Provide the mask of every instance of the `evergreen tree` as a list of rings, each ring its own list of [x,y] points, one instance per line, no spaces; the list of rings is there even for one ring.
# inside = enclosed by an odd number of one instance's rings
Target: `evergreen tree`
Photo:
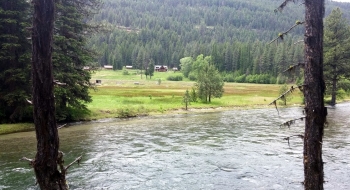
[[[350,27],[347,20],[343,16],[342,11],[338,8],[333,10],[329,16],[325,20],[324,48],[324,64],[325,78],[327,89],[331,95],[331,105],[336,105],[336,95],[338,88],[337,84],[340,79],[345,78],[350,78]]]
[[[86,48],[86,36],[93,31],[90,27],[84,20],[84,16],[89,10],[91,8],[87,1],[83,3],[78,0],[62,0],[58,3],[56,3],[56,17],[54,37],[54,49],[53,58],[54,76],[55,80],[65,84],[56,86],[55,91],[56,108],[57,120],[69,120],[74,119],[72,115],[79,110],[87,110],[85,104],[92,101],[88,91],[91,86],[90,80],[91,76],[90,71],[84,70],[84,66],[88,66],[92,62],[94,53]],[[97,2],[91,1],[92,4]]]
[[[30,26],[29,8],[31,8],[27,0],[10,0],[12,1],[1,0],[0,3],[0,123],[10,121],[12,122],[31,119],[32,117],[32,111],[26,100],[30,100],[31,89],[29,81],[30,79],[30,51],[31,49],[30,42],[27,38],[30,36],[29,31],[25,28]]]

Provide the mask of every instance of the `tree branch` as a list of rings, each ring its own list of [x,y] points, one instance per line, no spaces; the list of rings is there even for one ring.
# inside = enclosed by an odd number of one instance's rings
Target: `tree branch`
[[[290,145],[290,141],[289,143],[290,138],[295,137],[301,137],[299,138],[304,139],[304,136],[302,135],[294,135],[287,137],[282,140],[287,140],[288,142],[289,147]]]
[[[279,33],[278,36],[269,43],[270,44],[279,39],[283,40],[285,35],[286,35],[294,28],[299,25],[304,24],[304,21],[300,22],[302,21],[296,21],[296,23],[290,28],[286,31],[282,33]]]
[[[58,126],[57,129],[60,129],[66,126],[68,124],[65,124]]]
[[[68,84],[65,83],[62,83],[57,80],[53,80],[53,83],[60,86],[64,86]]]
[[[288,69],[284,70],[283,73],[288,71],[289,72],[294,71],[292,70],[296,70],[294,69],[300,66],[305,66],[305,63],[304,62],[300,62],[294,65],[291,65]]]
[[[277,107],[276,102],[281,99],[285,98],[286,96],[287,95],[291,93],[296,89],[298,88],[300,91],[304,91],[301,89],[305,86],[303,85],[301,85],[296,87],[292,86],[291,87],[288,91],[287,91],[282,94],[277,98],[274,100],[269,104],[267,105],[272,105],[273,103],[276,107],[277,110]]]
[[[274,10],[275,13],[279,11],[280,13],[288,3],[291,2],[295,3],[295,2],[299,0],[285,0],[278,8]]]
[[[34,160],[32,159],[30,159],[26,157],[22,157],[22,158],[18,160],[22,161],[26,161],[30,163],[28,164],[33,167],[34,167]]]
[[[301,117],[299,118],[287,121],[286,122],[281,124],[280,127],[281,128],[283,126],[287,126],[289,129],[291,125],[295,123],[295,121],[301,120],[302,121],[307,117]]]

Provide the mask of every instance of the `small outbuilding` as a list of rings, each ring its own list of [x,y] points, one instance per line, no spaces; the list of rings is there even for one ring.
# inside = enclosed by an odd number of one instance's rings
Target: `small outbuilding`
[[[158,72],[167,72],[168,71],[168,67],[166,66],[160,65],[156,65],[154,70]]]
[[[104,69],[111,70],[113,70],[113,65],[104,65]]]

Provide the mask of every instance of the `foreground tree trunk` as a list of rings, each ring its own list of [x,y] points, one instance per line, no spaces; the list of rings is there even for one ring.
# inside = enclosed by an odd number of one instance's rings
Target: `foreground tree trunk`
[[[324,176],[322,154],[322,140],[324,129],[324,125],[327,112],[324,106],[324,99],[325,85],[323,75],[323,28],[324,6],[324,0],[305,0],[305,5],[306,9],[305,16],[305,70],[304,74],[305,80],[304,84],[305,108],[306,117],[305,126],[304,149],[304,185],[306,190],[319,190],[323,189]]]
[[[67,189],[65,179],[58,170],[57,167],[59,143],[58,133],[56,124],[54,99],[53,90],[52,53],[53,32],[54,20],[54,0],[33,0],[34,8],[32,42],[32,65],[33,101],[34,108],[33,116],[35,125],[37,142],[37,153],[33,165],[38,185],[39,185],[41,189],[49,190],[62,189]]]

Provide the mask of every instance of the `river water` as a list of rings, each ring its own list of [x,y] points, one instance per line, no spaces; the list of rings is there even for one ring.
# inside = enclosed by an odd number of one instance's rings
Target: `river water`
[[[65,159],[67,164],[80,155],[84,155],[80,166],[75,165],[69,170],[68,181],[71,189],[152,189],[156,190],[169,189],[190,190],[205,189],[231,190],[236,189],[303,189],[302,140],[297,137],[290,139],[290,145],[282,138],[303,133],[303,121],[298,122],[289,129],[278,125],[285,121],[303,116],[301,108],[287,108],[279,109],[280,116],[275,109],[269,109],[237,110],[212,113],[192,113],[181,115],[171,115],[122,120],[118,119],[111,119],[95,122],[75,124],[60,130],[61,150],[65,152]],[[325,130],[323,149],[323,154],[325,174],[325,189],[350,189],[350,129],[350,103],[336,105],[337,109],[329,109],[328,126]],[[19,161],[21,157],[35,157],[35,132],[27,132],[0,136],[0,189],[36,189],[34,174],[28,163]]]

